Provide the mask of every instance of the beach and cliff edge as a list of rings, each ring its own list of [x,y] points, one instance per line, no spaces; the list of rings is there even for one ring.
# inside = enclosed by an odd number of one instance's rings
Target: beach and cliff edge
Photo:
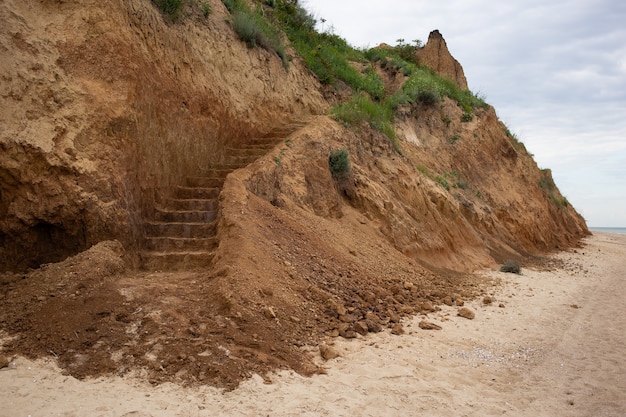
[[[406,334],[397,336],[386,332],[352,340],[336,339],[328,347],[340,356],[324,362],[317,347],[309,347],[327,373],[308,378],[286,371],[263,378],[255,376],[233,391],[225,392],[211,387],[183,388],[169,383],[157,386],[148,385],[141,377],[106,377],[81,381],[62,374],[51,360],[33,362],[20,357],[10,358],[0,371],[1,416],[245,416],[354,416],[408,415],[427,416],[626,416],[626,363],[626,319],[623,312],[626,291],[623,285],[626,262],[626,235],[597,232],[582,241],[581,247],[554,255],[544,268],[523,268],[521,275],[490,271],[483,272],[495,283],[483,296],[464,304],[476,314],[472,320],[458,316],[458,306],[442,306],[440,311],[405,322]],[[423,330],[425,321],[442,330]]]

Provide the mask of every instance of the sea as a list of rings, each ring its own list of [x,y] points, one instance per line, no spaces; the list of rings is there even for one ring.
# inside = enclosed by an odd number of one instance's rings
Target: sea
[[[598,232],[606,232],[611,233],[626,234],[626,227],[588,227],[591,232],[597,231]]]

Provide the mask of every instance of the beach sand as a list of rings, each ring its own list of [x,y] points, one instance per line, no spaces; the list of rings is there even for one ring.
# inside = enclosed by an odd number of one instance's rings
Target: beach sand
[[[548,271],[523,268],[522,275],[484,272],[501,283],[488,290],[492,300],[482,297],[465,304],[477,314],[472,320],[457,316],[459,307],[442,306],[441,311],[405,322],[406,334],[398,336],[385,332],[351,340],[336,339],[331,347],[341,355],[325,362],[319,358],[328,374],[307,378],[288,371],[264,378],[256,375],[232,392],[224,392],[214,388],[183,388],[170,384],[152,387],[139,377],[111,377],[80,381],[62,374],[51,361],[31,361],[17,357],[0,370],[0,416],[259,416],[569,416],[626,416],[626,235],[597,233],[584,240],[584,247],[554,255],[556,267]],[[422,319],[438,325],[442,330],[423,330],[418,326]],[[310,348],[318,357],[317,348]]]

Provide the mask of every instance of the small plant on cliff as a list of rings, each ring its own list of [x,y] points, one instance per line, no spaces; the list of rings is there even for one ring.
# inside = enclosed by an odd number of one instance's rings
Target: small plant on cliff
[[[278,29],[267,21],[264,15],[263,8],[260,6],[253,10],[248,5],[244,0],[221,0],[233,17],[233,26],[240,39],[246,42],[247,46],[251,48],[258,46],[270,51],[274,51],[281,59],[285,68],[287,68],[289,63],[286,53],[285,47]]]
[[[184,5],[184,0],[152,0],[155,5],[166,15],[170,17],[172,20],[176,20],[179,17]]]
[[[330,153],[329,160],[329,168],[334,179],[342,179],[347,177],[351,171],[351,167],[349,159],[349,152],[344,148],[340,148],[342,149],[335,150]]]
[[[519,274],[521,273],[521,269],[519,265],[516,261],[508,260],[500,267],[500,271],[502,272]]]
[[[367,123],[373,128],[385,134],[398,154],[402,154],[402,150],[395,134],[395,130],[393,124],[393,110],[387,102],[380,102],[374,101],[366,94],[360,94],[353,96],[349,101],[333,107],[331,111],[335,119],[340,120],[351,126],[358,126],[363,123]]]

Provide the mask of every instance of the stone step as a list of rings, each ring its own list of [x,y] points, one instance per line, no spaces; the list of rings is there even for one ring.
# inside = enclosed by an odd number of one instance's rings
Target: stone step
[[[150,237],[146,239],[146,249],[155,252],[194,252],[201,251],[208,252],[214,250],[217,246],[217,237],[197,238],[162,237]]]
[[[160,203],[161,209],[165,211],[216,211],[218,206],[218,198],[212,198],[210,199],[167,199]]]
[[[186,185],[189,187],[215,188],[213,187],[221,188],[223,185],[225,180],[225,176],[223,177],[188,177],[186,180]]]
[[[140,254],[142,268],[145,270],[156,270],[179,271],[184,270],[206,268],[210,267],[215,253],[208,251],[193,251],[167,252],[145,251]]]
[[[145,232],[147,237],[167,237],[190,238],[206,238],[215,236],[216,232],[217,222],[205,223],[173,222],[165,222],[149,221],[144,223]]]
[[[208,210],[204,211],[198,210],[176,210],[158,209],[157,207],[153,220],[160,222],[190,223],[213,222],[217,216],[217,210]]]

